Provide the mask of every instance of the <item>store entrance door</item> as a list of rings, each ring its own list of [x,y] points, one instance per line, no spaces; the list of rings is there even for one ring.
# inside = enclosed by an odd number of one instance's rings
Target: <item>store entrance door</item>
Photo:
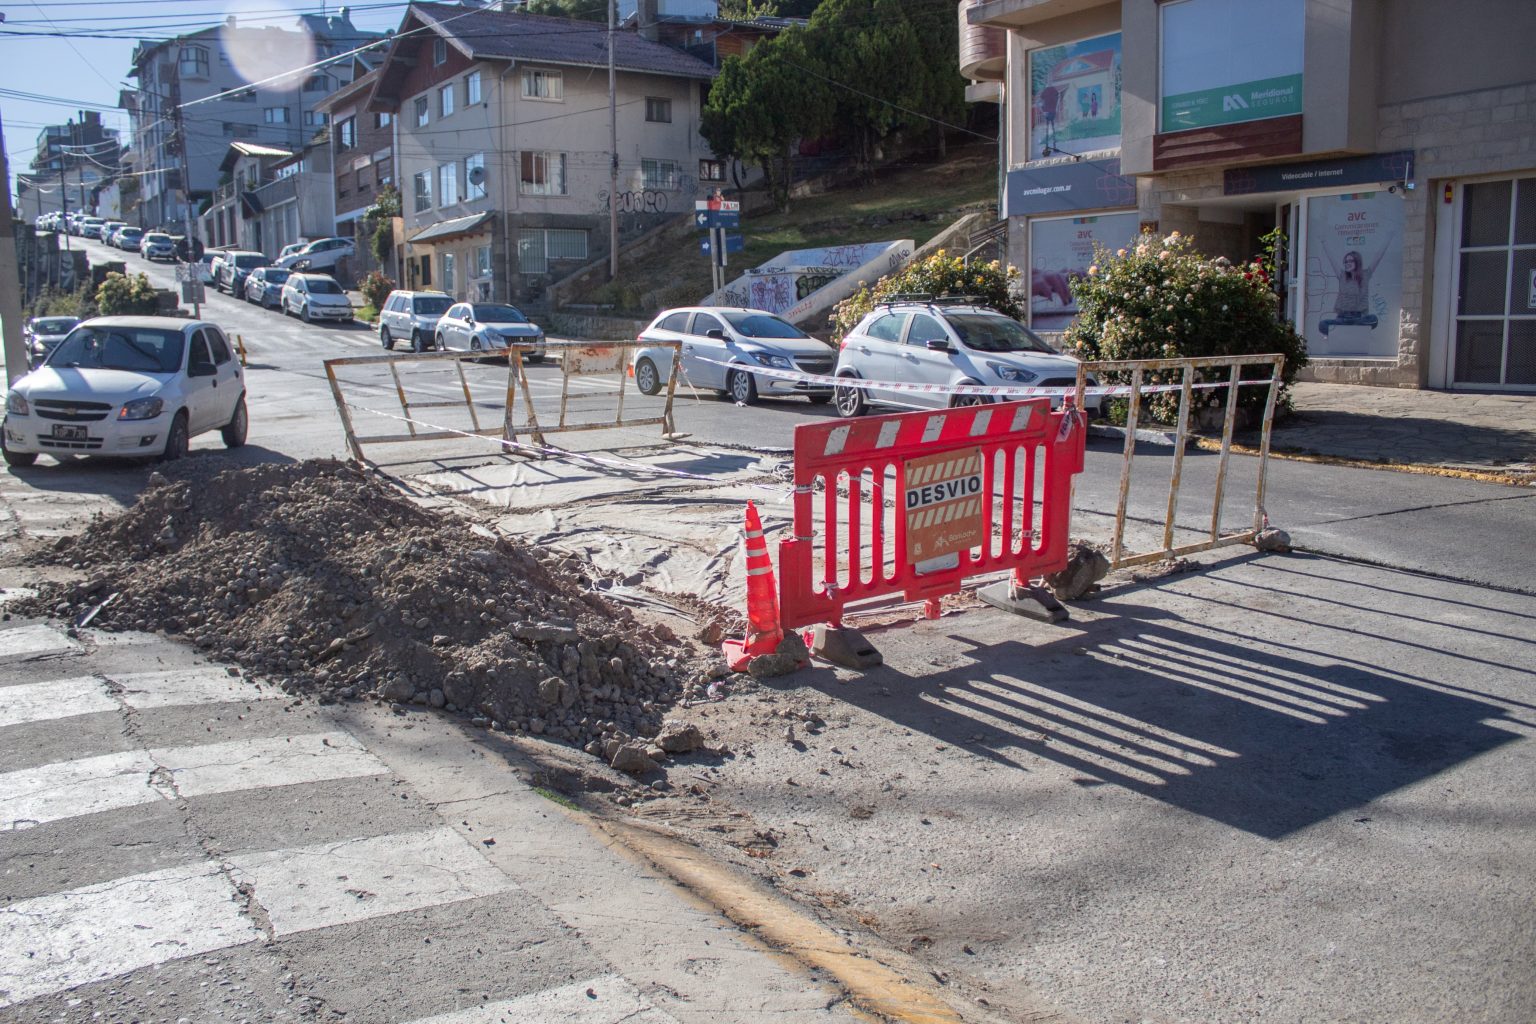
[[[1452,270],[1451,386],[1458,388],[1536,392],[1536,176],[1461,185],[1454,232],[1457,247]]]

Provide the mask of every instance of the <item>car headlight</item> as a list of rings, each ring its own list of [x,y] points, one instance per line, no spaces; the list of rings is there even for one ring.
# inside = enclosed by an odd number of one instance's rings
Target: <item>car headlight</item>
[[[1040,378],[1038,374],[1026,369],[1014,366],[991,362],[986,364],[1001,380],[1017,383],[1029,384]]]
[[[119,412],[118,420],[145,420],[155,418],[163,412],[164,402],[161,398],[154,397],[133,400],[124,404]]]
[[[30,409],[26,398],[17,392],[13,390],[7,393],[6,408],[9,414],[21,416],[29,415]]]
[[[747,354],[760,364],[768,367],[792,370],[794,366],[792,362],[788,357],[778,354],[748,350]]]

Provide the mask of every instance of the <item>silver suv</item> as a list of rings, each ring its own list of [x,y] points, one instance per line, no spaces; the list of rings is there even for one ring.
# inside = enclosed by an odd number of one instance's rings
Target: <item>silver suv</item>
[[[891,301],[876,306],[842,341],[835,374],[839,377],[882,382],[955,386],[1017,386],[1069,388],[1075,385],[1078,360],[1058,353],[1021,323],[991,308],[963,301]],[[860,415],[873,403],[920,408],[985,404],[1002,399],[991,396],[870,387],[839,387],[836,392],[837,411],[846,418]],[[1090,396],[1083,403],[1091,413],[1097,409],[1099,398]],[[1060,404],[1060,397],[1053,397],[1053,406]]]
[[[389,294],[379,314],[379,334],[382,345],[387,350],[392,350],[396,341],[409,341],[413,351],[421,352],[436,347],[436,329],[439,321],[453,303],[451,297],[442,292],[396,290]]]

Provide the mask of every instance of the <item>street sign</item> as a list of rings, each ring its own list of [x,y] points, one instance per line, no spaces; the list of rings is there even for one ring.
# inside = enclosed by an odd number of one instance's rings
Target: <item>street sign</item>
[[[951,451],[906,461],[904,478],[907,555],[909,561],[916,564],[931,562],[984,543],[983,513],[984,489],[982,458],[979,448],[960,451]]]
[[[711,211],[734,212],[739,214],[741,205],[739,201],[710,199],[708,200],[696,200],[695,205],[696,211]]]
[[[730,211],[724,210],[697,210],[694,215],[696,227],[700,229],[725,228],[740,227],[740,216],[739,209]]]
[[[744,247],[744,235],[725,234],[725,251],[729,253],[742,251]],[[713,251],[710,239],[701,239],[701,253],[708,255]]]
[[[205,252],[205,247],[199,239],[184,237],[176,243],[175,251],[178,260],[184,263],[195,263],[200,261]]]

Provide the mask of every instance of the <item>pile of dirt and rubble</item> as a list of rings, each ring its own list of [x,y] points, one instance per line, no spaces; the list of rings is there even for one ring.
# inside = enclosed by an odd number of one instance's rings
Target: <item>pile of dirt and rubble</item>
[[[293,691],[328,699],[369,696],[463,711],[485,724],[566,741],[598,754],[633,737],[655,737],[668,708],[699,675],[682,644],[664,624],[646,624],[595,592],[581,565],[488,533],[453,514],[421,507],[384,482],[342,462],[315,461],[237,469],[201,479],[168,480],[157,475],[136,505],[120,514],[96,518],[81,535],[60,541],[43,557],[78,569],[83,580],[49,587],[18,612],[67,617],[106,629],[162,630],[185,638],[214,657],[239,663]]]

